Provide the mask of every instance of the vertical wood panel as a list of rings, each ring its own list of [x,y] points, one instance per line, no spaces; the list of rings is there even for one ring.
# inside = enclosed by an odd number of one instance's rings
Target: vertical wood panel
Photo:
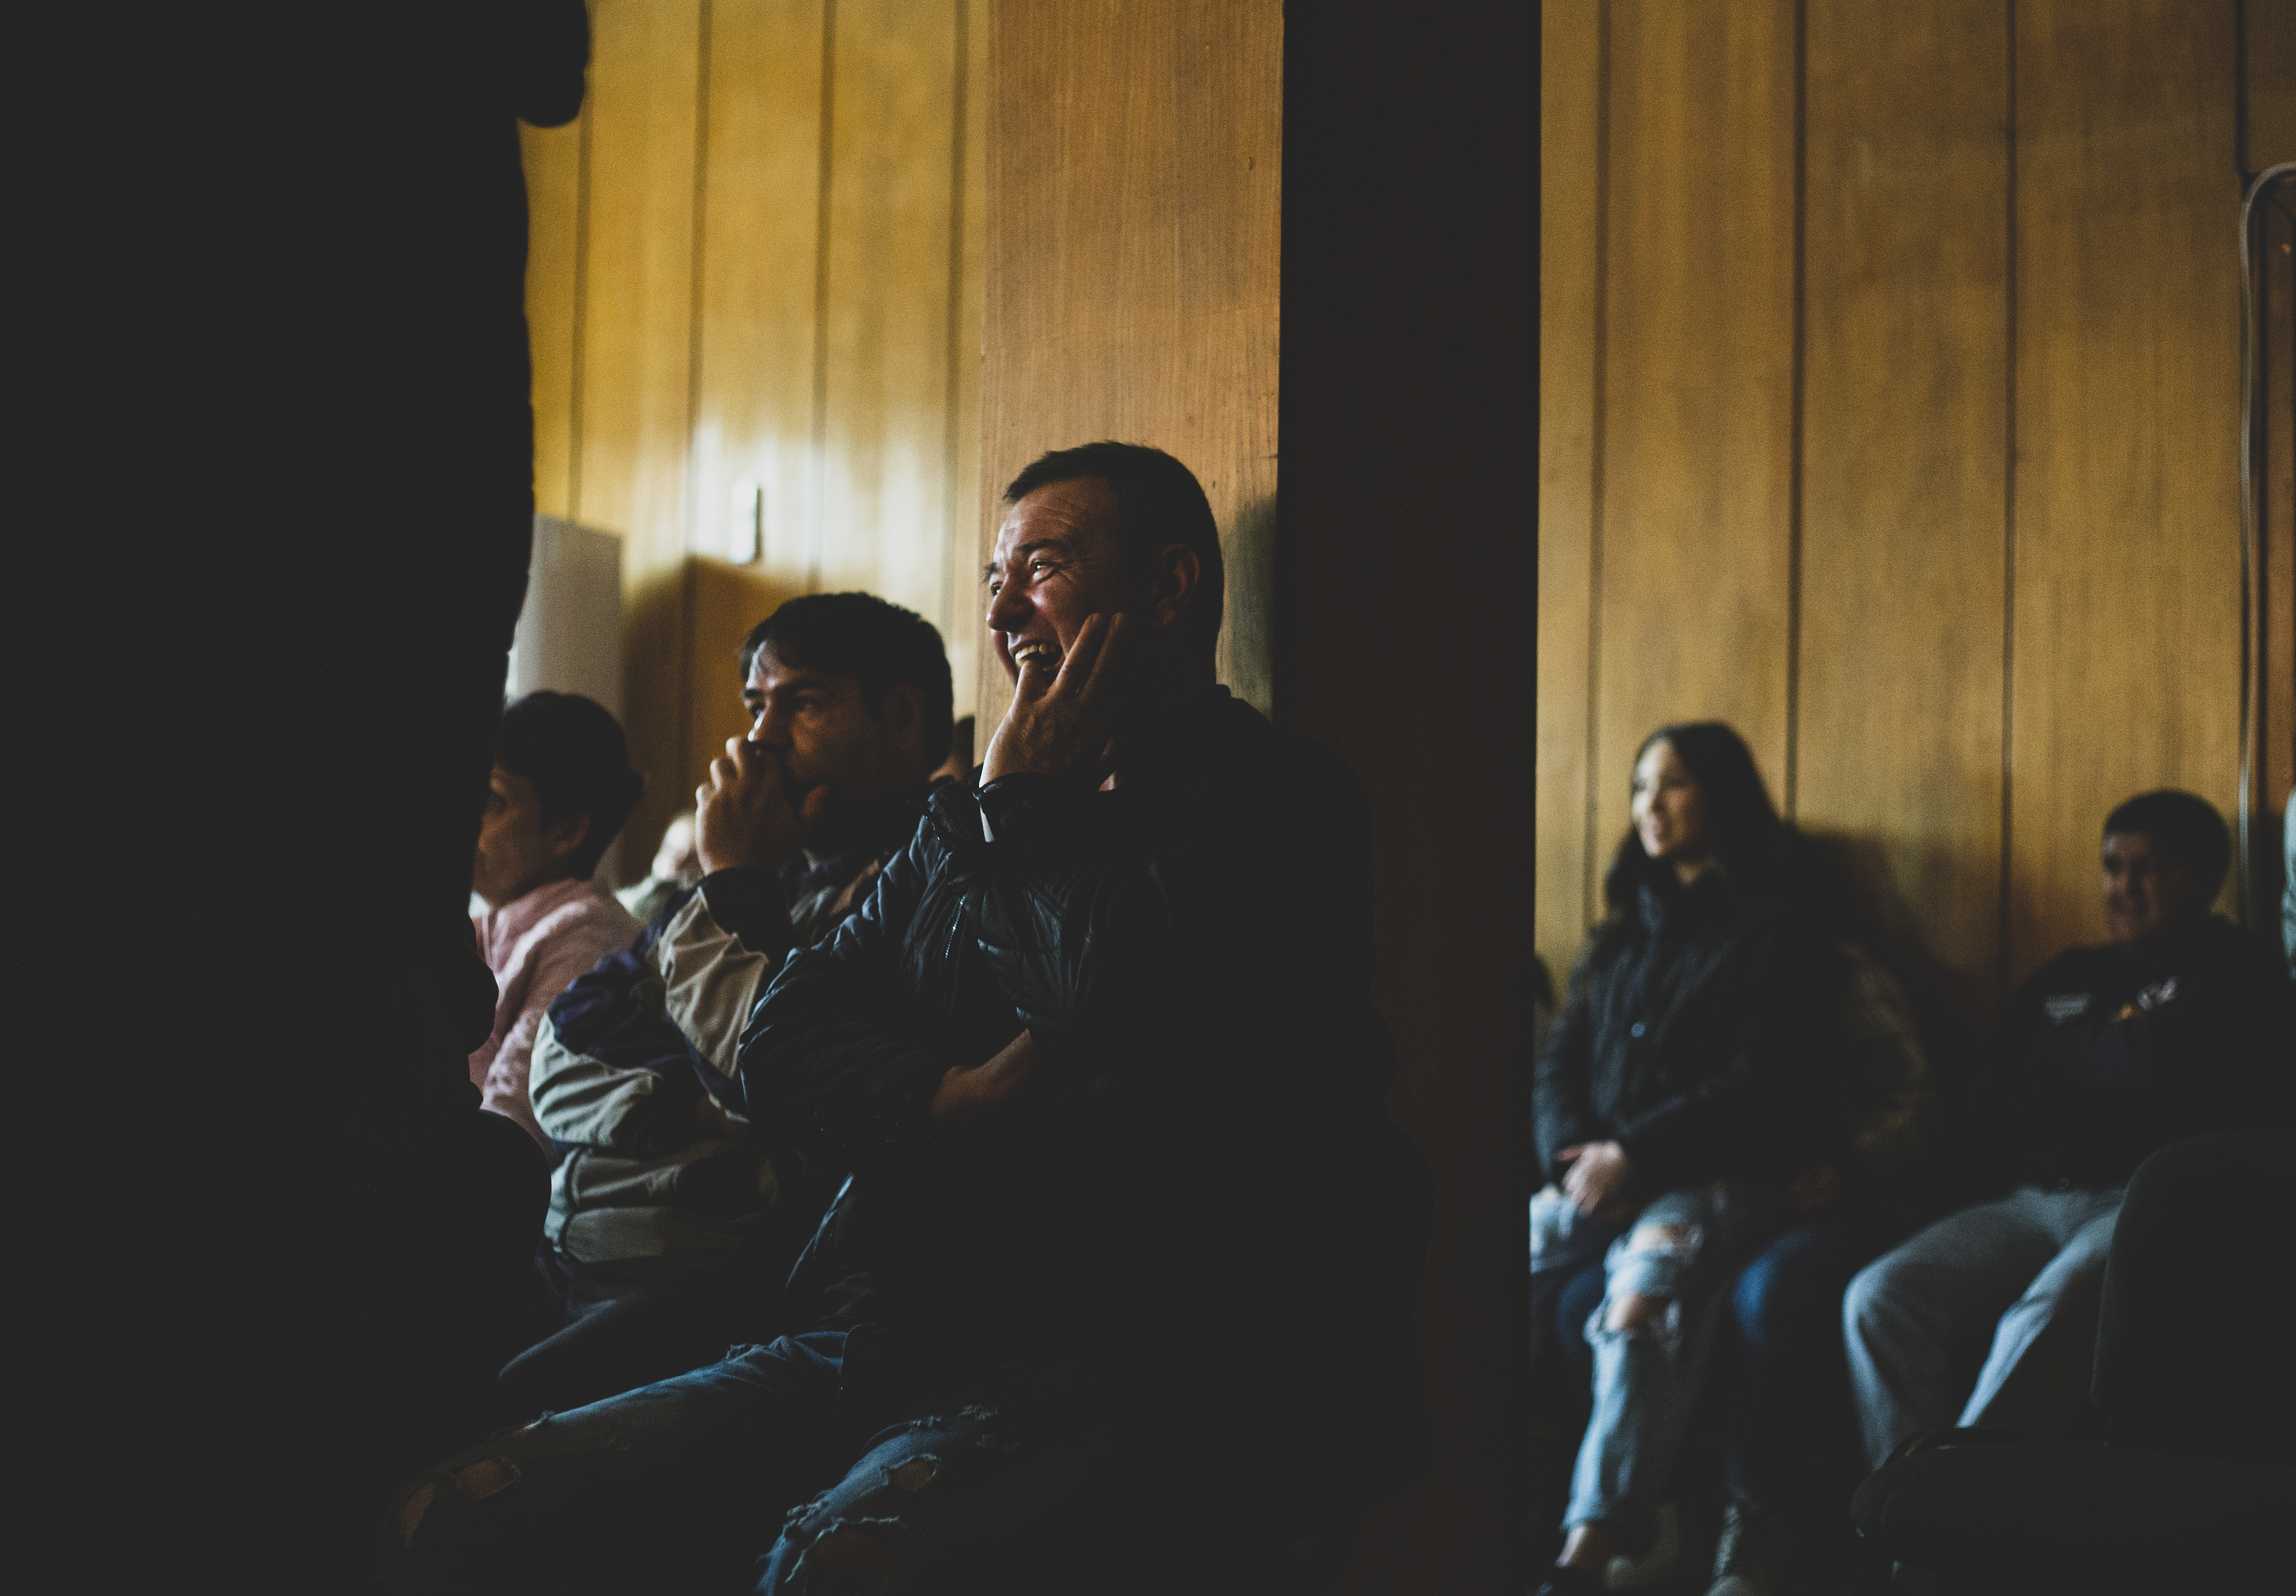
[[[2057,947],[2102,936],[2095,847],[2105,810],[2122,797],[2162,785],[2193,790],[2231,814],[2236,790],[2239,617],[2237,252],[2234,250],[2234,8],[2229,0],[2027,0],[2018,7],[2017,441],[2012,711],[2012,978],[2021,978]]]
[[[956,716],[976,713],[983,643],[985,603],[979,579],[982,484],[981,453],[984,332],[983,302],[987,241],[988,126],[993,88],[989,54],[990,20],[988,0],[958,0],[966,48],[962,65],[962,168],[955,175],[958,196],[955,244],[957,278],[950,332],[954,401],[947,447],[955,459],[948,507],[947,620],[942,628],[952,669]],[[976,732],[976,756],[986,754],[987,733]]]
[[[579,120],[557,129],[537,129],[521,124],[519,130],[529,211],[529,242],[525,299],[532,364],[532,398],[536,425],[534,470],[537,512],[560,518],[570,518],[574,430],[573,387],[576,354],[583,125]]]
[[[2296,159],[2296,0],[2247,0],[2243,11],[2247,110],[2243,158],[2247,169],[2257,172]]]
[[[1565,979],[1591,916],[1587,838],[1590,619],[1595,498],[1598,278],[1599,99],[1601,0],[1551,0],[1542,9],[1538,598],[1536,782],[1535,943],[1558,986]]]
[[[1966,1019],[1983,1015],[1998,978],[2007,383],[2008,38],[2001,0],[1941,0],[1919,7],[1878,9],[1857,0],[1808,0],[1805,454],[1799,807],[1804,824],[1848,840],[1867,885],[1957,977]]]
[[[624,535],[626,720],[633,757],[650,783],[629,825],[632,838],[651,838],[682,803],[688,614],[683,565],[689,424],[701,6],[696,0],[597,0],[592,8],[594,61],[587,116],[592,119],[578,493],[571,506],[575,520]]]
[[[1780,799],[1786,752],[1791,510],[1795,68],[1793,0],[1614,0],[1611,24],[1603,484],[1594,765],[1597,848],[1605,852],[1626,827],[1629,765],[1638,740],[1661,723],[1689,718],[1724,718],[1741,732]]]
[[[694,544],[704,554],[725,552],[732,483],[740,479],[759,483],[765,494],[764,569],[785,586],[802,591],[810,560],[816,268],[823,17],[823,0],[712,0],[703,256],[701,288],[701,364],[694,437]]]
[[[948,275],[956,43],[953,4],[916,5],[903,0],[841,0],[837,9],[827,259],[825,459],[818,584],[824,590],[865,589],[932,618],[941,612],[946,569]]]
[[[998,4],[990,45],[996,89],[990,113],[980,561],[993,544],[997,490],[1038,453],[1105,438],[1155,445],[1185,461],[1202,482],[1222,533],[1229,583],[1220,661],[1223,678],[1250,700],[1267,707],[1280,271],[1282,17],[1276,6],[1212,4],[1118,7],[1065,0],[1035,6]],[[1002,715],[1010,691],[990,651],[982,650],[979,707],[985,722]]]

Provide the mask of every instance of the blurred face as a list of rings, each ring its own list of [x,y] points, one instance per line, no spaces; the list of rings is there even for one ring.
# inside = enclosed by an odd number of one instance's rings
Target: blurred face
[[[494,908],[501,908],[535,888],[570,874],[569,855],[578,848],[587,831],[586,815],[564,816],[547,829],[543,825],[541,800],[530,780],[496,766],[493,768],[473,864],[472,890]]]
[[[1701,788],[1684,766],[1669,741],[1660,739],[1645,750],[1635,768],[1632,788],[1631,820],[1646,853],[1652,858],[1667,860],[1679,866],[1704,862],[1708,855]]]
[[[1021,657],[1043,651],[1056,668],[1086,618],[1095,613],[1112,615],[1136,604],[1144,593],[1122,561],[1116,528],[1117,502],[1113,488],[1098,478],[1084,478],[1046,486],[1026,495],[1011,507],[999,531],[987,580],[989,602],[986,618],[998,657],[1009,676],[1017,677]]]
[[[2132,831],[2106,834],[2103,845],[2103,899],[2109,932],[2115,942],[2126,945],[2163,931],[2173,931],[2204,917],[2210,908],[2204,888],[2182,858],[2160,847],[2148,833]]]
[[[914,690],[898,683],[889,692],[878,713],[872,715],[857,677],[788,665],[760,648],[746,683],[742,698],[752,722],[748,741],[779,757],[785,770],[787,797],[802,810],[814,790],[824,789],[824,801],[806,825],[805,847],[816,854],[834,851],[853,839],[874,815],[906,797],[915,782],[914,768],[922,742],[922,707]]]
[[[667,880],[699,880],[701,872],[695,851],[694,823],[692,814],[679,814],[666,829],[650,872],[655,878]]]

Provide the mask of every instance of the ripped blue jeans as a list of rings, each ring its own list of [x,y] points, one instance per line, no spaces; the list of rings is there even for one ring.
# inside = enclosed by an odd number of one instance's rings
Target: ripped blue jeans
[[[1071,1364],[1036,1359],[990,1370],[919,1400],[873,1403],[847,1391],[849,1331],[827,1330],[734,1349],[720,1363],[508,1432],[433,1468],[401,1492],[382,1528],[379,1553],[386,1589],[397,1591],[578,1593],[670,1589],[783,1596],[903,1591],[989,1552],[1079,1493],[1114,1445],[1094,1383]]]
[[[1593,1408],[1574,1468],[1564,1526],[1644,1513],[1666,1499],[1713,1352],[1731,1265],[1778,1224],[1779,1200],[1727,1183],[1662,1195],[1645,1207],[1605,1253],[1605,1290],[1586,1329],[1594,1356]],[[1629,1291],[1664,1300],[1666,1305],[1646,1330],[1632,1332],[1607,1328],[1615,1301]]]

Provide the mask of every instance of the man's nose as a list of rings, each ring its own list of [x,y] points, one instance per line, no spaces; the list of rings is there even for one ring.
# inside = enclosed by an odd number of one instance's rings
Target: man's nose
[[[1006,587],[991,595],[986,615],[986,623],[992,631],[1013,631],[1026,618],[1028,610],[1012,588]]]
[[[748,741],[756,745],[777,749],[786,748],[789,740],[786,719],[769,707],[759,710],[753,718]]]

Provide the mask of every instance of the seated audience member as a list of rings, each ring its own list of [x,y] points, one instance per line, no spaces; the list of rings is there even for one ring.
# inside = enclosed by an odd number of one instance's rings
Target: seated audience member
[[[694,844],[695,814],[690,810],[675,816],[666,827],[646,879],[628,888],[616,889],[615,897],[639,925],[650,925],[671,900],[681,900],[685,891],[699,882],[702,873]]]
[[[709,872],[671,901],[636,941],[576,980],[551,1008],[534,1052],[531,1099],[537,1123],[565,1155],[555,1172],[540,1265],[558,1314],[555,1335],[504,1371],[504,1398],[514,1412],[568,1407],[690,1368],[723,1351],[739,1328],[723,1321],[775,1268],[760,1233],[800,1164],[754,1145],[735,1076],[737,1044],[758,997],[792,948],[820,942],[860,905],[879,872],[916,831],[928,780],[947,745],[952,687],[939,634],[919,616],[869,594],[839,593],[793,599],[753,629],[741,652],[744,701],[754,724],[747,741],[733,741],[698,794],[697,853]],[[641,1316],[600,1311],[644,1297],[655,1305]]]
[[[506,705],[496,732],[494,763],[473,867],[473,891],[488,906],[472,917],[480,946],[497,986],[495,1023],[487,1041],[469,1056],[472,1079],[481,1090],[483,1107],[513,1119],[546,1147],[548,1141],[534,1118],[529,1091],[531,1053],[547,1008],[573,979],[636,936],[638,928],[616,900],[591,880],[603,854],[636,805],[644,780],[629,765],[622,729],[602,706],[580,697],[541,690]]]
[[[1663,1578],[1673,1551],[1662,1514],[1716,1341],[1725,1281],[1789,1222],[1800,1174],[1842,1154],[1842,1091],[1825,1076],[1843,980],[1836,954],[1791,888],[1787,836],[1743,742],[1725,724],[1704,723],[1664,727],[1644,743],[1633,769],[1632,825],[1605,877],[1606,919],[1588,937],[1562,1014],[1539,1060],[1534,1102],[1538,1157],[1552,1183],[1531,1205],[1535,1274],[1602,1259],[1601,1294],[1585,1322],[1593,1353],[1593,1411],[1578,1450],[1565,1518],[1566,1542],[1544,1590],[1568,1593]],[[1759,1589],[1759,1521],[1775,1503],[1735,1502],[1716,1570],[1716,1590]]]
[[[947,778],[968,782],[977,762],[974,754],[974,716],[967,716],[955,722],[947,758],[935,773],[935,779]]]
[[[2106,819],[2103,845],[2104,909],[2112,942],[2063,952],[2013,994],[1980,1085],[1988,1167],[2013,1192],[1938,1221],[1857,1274],[1843,1300],[1844,1330],[1866,1453],[1877,1469],[1909,1437],[1959,1422],[2062,1436],[2084,1410],[2103,1269],[2129,1173],[2153,1150],[2203,1131],[2285,1122],[2296,1040],[2289,1027],[2289,985],[2277,949],[2209,912],[2230,862],[2229,834],[2213,806],[2188,793],[2160,790],[2127,801]],[[2205,1305],[2194,1305],[2196,1354],[2205,1344]]]
[[[753,1118],[856,1173],[793,1276],[787,1334],[699,1371],[517,1431],[443,1464],[406,1490],[383,1535],[396,1586],[564,1592],[752,1580],[758,1592],[939,1588],[944,1574],[1075,1543],[1075,1526],[1121,1508],[1140,1535],[1100,1555],[1176,1559],[1175,1589],[1266,1591],[1307,1532],[1346,1519],[1423,1455],[1409,1314],[1418,1256],[1398,1215],[1416,1212],[1423,1175],[1379,1109],[1393,1057],[1372,1009],[1369,814],[1346,766],[1231,697],[1213,675],[1222,569],[1213,516],[1193,475],[1160,451],[1107,443],[1044,456],[1012,483],[989,574],[989,626],[1016,691],[974,788],[937,783],[919,831],[829,941],[792,952],[742,1037],[739,1073]],[[1103,1588],[1082,1575],[1049,1588]]]

